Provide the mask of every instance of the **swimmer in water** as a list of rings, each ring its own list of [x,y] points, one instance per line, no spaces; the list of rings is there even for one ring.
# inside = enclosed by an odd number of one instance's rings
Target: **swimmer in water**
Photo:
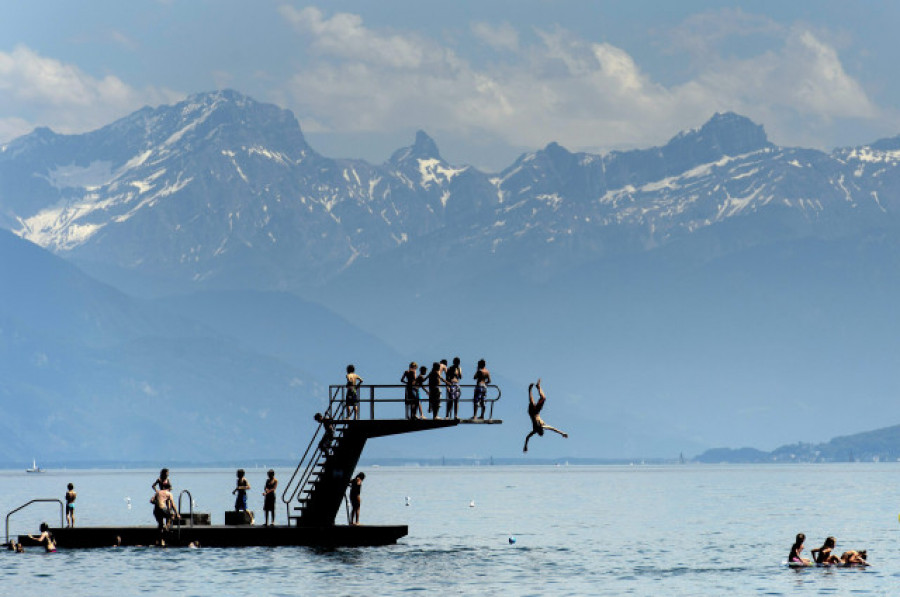
[[[29,538],[36,541],[44,546],[47,553],[56,552],[56,545],[52,535],[49,531],[49,527],[46,522],[42,522],[40,526],[41,535],[37,537],[29,534]]]
[[[532,423],[533,429],[526,437],[523,452],[528,452],[528,443],[532,436],[536,434],[543,436],[545,430],[550,430],[560,434],[563,438],[567,438],[568,434],[554,427],[547,425],[541,418],[540,413],[545,403],[546,397],[541,385],[541,381],[539,378],[535,384],[529,384],[529,400],[528,413]],[[536,386],[540,396],[539,400],[535,402],[532,395],[532,389]]]

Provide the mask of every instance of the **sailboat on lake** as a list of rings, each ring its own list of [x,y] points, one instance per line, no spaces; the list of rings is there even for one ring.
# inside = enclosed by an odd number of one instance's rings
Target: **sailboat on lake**
[[[36,460],[33,459],[33,464],[31,468],[27,469],[26,468],[26,473],[43,473],[46,471],[42,468],[38,468],[36,464]]]

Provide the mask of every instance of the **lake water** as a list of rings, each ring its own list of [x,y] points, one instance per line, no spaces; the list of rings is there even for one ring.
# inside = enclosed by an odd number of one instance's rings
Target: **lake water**
[[[900,559],[898,555],[900,497],[896,489],[900,463],[838,465],[517,467],[367,467],[361,522],[373,524],[409,524],[409,534],[396,546],[329,550],[302,548],[181,549],[133,548],[63,551],[48,556],[33,548],[23,555],[0,551],[0,593],[10,595],[27,591],[36,595],[163,594],[196,595],[392,595],[415,592],[467,595],[888,595],[900,591]],[[42,475],[27,475],[22,471],[0,471],[0,511],[3,515],[33,497],[62,497],[68,481],[77,486],[77,525],[151,524],[150,486],[159,471],[51,471]],[[872,568],[791,570],[782,566],[796,532],[807,533],[806,554],[829,534],[838,537],[837,551],[867,547]],[[216,525],[233,503],[234,470],[173,470],[174,490],[191,489],[198,511],[211,512]],[[40,519],[58,525],[58,505],[39,505],[12,516],[10,534],[36,532]],[[252,508],[261,516],[264,468],[248,470]],[[278,477],[286,482],[290,471],[281,470]]]

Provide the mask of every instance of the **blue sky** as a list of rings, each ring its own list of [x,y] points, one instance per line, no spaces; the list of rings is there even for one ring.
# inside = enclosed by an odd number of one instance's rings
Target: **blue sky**
[[[458,0],[453,2],[341,0],[310,3],[281,0],[122,0],[14,2],[6,0],[0,25],[0,143],[43,125],[64,133],[90,131],[144,106],[171,103],[193,93],[227,87],[293,110],[314,149],[332,157],[361,157],[377,163],[411,141],[417,128],[432,134],[448,161],[499,170],[520,154],[556,141],[572,150],[602,152],[661,144],[680,130],[699,126],[716,111],[734,110],[764,125],[774,143],[824,148],[860,144],[900,133],[900,91],[895,77],[900,4],[887,2],[668,2],[512,1]]]

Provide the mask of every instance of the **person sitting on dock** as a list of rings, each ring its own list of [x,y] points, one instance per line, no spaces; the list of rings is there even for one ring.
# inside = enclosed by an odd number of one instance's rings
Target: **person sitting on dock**
[[[484,359],[478,361],[476,374],[473,377],[476,383],[473,396],[473,404],[474,410],[472,419],[480,418],[483,419],[485,414],[485,402],[487,391],[487,385],[491,383],[490,373],[486,367],[486,363]],[[479,404],[481,408],[481,414],[479,418],[478,414]]]
[[[406,415],[408,419],[414,419],[419,418],[416,413],[421,414],[421,407],[419,403],[419,385],[416,373],[418,364],[414,361],[410,363],[409,367],[403,374],[400,381],[405,385],[405,399]]]
[[[28,537],[33,540],[44,546],[47,553],[56,552],[56,544],[54,539],[49,530],[49,526],[46,522],[41,522],[40,527],[41,534],[37,537],[29,534]]]
[[[175,518],[180,518],[171,493],[169,489],[159,488],[152,499],[150,500],[154,507],[153,513],[158,525],[158,530],[161,535],[163,531],[167,531]]]
[[[331,446],[334,435],[334,426],[333,421],[330,417],[324,416],[320,413],[316,413],[313,418],[322,426],[323,434],[318,446],[320,451],[326,456],[330,455],[331,451]]]
[[[347,366],[346,385],[346,419],[359,419],[359,397],[358,388],[363,382],[362,378],[355,373],[355,366],[351,364]]]
[[[74,503],[76,499],[76,493],[74,490],[74,486],[72,483],[68,483],[65,498],[66,503],[65,508],[65,516],[68,529],[74,527],[75,508]]]
[[[234,507],[235,511],[247,511],[247,492],[252,488],[245,477],[245,473],[244,469],[238,469],[236,472],[237,481],[236,482],[236,486],[232,493],[234,495],[236,494],[235,506]]]
[[[265,526],[269,526],[269,516],[271,512],[272,525],[274,526],[275,520],[275,513],[276,491],[278,485],[278,481],[275,477],[275,471],[271,468],[267,473],[267,480],[266,480],[263,494],[264,498],[264,504],[263,508],[265,517]]]
[[[365,474],[361,472],[351,481],[350,488],[350,500],[351,506],[350,525],[359,525],[359,519],[361,503],[361,489],[362,483],[365,478]]]
[[[435,362],[430,373],[427,375],[429,410],[432,414],[434,420],[439,418],[441,394],[440,385],[442,383],[446,384],[446,380],[441,375],[441,363]]]
[[[542,409],[545,403],[546,397],[541,385],[541,381],[539,378],[535,384],[529,384],[528,394],[529,400],[528,412],[533,428],[526,436],[523,452],[528,452],[528,443],[531,437],[536,434],[543,436],[545,430],[550,430],[562,435],[562,437],[567,438],[568,434],[556,428],[546,424],[542,419],[540,415]],[[533,398],[532,391],[536,385],[540,397],[536,403]]]
[[[821,565],[832,565],[840,562],[840,559],[832,553],[836,544],[836,539],[830,536],[826,538],[824,544],[819,548],[813,548],[810,552],[816,564]]]
[[[452,418],[458,418],[458,411],[459,401],[461,394],[459,383],[462,378],[462,374],[460,366],[460,357],[454,357],[452,365],[447,368],[445,376],[446,380],[447,405],[446,412],[446,417],[451,418],[452,411]]]

